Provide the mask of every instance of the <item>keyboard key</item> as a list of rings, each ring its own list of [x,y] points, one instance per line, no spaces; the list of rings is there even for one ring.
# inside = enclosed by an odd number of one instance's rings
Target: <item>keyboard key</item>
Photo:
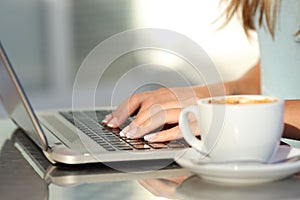
[[[150,149],[150,146],[147,144],[132,144],[132,146],[136,149],[140,150],[145,149]]]

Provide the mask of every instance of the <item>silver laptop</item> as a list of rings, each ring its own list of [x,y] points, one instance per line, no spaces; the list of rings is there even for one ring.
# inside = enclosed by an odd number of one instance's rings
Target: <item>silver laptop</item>
[[[38,148],[29,138],[25,136],[22,130],[17,129],[13,134],[10,140],[7,140],[2,153],[9,154],[8,156],[18,157],[18,161],[23,159],[17,155],[21,153],[22,157],[27,160],[38,175],[48,183],[63,186],[70,186],[88,183],[110,182],[130,180],[137,180],[141,179],[174,177],[174,173],[177,176],[189,176],[191,173],[174,162],[168,162],[168,160],[149,160],[141,162],[137,161],[123,162],[114,162],[113,166],[108,166],[102,163],[97,163],[82,165],[54,165],[49,162],[38,149]],[[22,168],[26,167],[29,164],[23,163]],[[10,165],[13,169],[17,169],[17,166]],[[165,167],[161,168],[163,162],[165,162]],[[16,164],[20,164],[20,162],[11,162]],[[3,162],[7,161],[4,156]],[[152,170],[156,168],[160,168],[159,170]],[[10,144],[13,147],[9,147]]]
[[[164,143],[149,143],[141,139],[130,140],[119,135],[120,129],[110,129],[102,125],[101,122],[104,116],[111,111],[106,108],[101,108],[86,110],[62,110],[48,111],[35,113],[9,60],[0,41],[0,98],[5,109],[14,123],[20,127],[41,149],[46,158],[52,163],[79,164],[88,163],[125,161],[144,160],[172,159],[177,155],[189,146],[182,140],[178,140]]]

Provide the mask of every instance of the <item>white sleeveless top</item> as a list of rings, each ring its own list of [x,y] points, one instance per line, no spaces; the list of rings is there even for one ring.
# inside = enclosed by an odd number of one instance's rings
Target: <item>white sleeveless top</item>
[[[278,0],[279,4],[278,11],[276,18],[275,33],[274,39],[272,38],[265,25],[256,29],[257,31],[260,45],[261,69],[262,93],[268,95],[276,96],[285,99],[300,99],[300,35],[296,36],[295,34],[300,28],[300,0]]]

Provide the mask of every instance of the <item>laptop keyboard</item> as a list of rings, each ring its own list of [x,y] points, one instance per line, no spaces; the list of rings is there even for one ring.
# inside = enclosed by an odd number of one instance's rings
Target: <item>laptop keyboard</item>
[[[102,147],[108,151],[116,151],[125,150],[129,151],[134,150],[141,150],[162,149],[185,148],[189,146],[183,139],[166,142],[146,142],[143,138],[135,139],[130,139],[123,137],[119,135],[121,129],[112,129],[106,126],[102,125],[102,121],[107,114],[111,113],[111,111],[102,110],[100,111],[72,111],[60,112],[61,115],[80,130],[92,139]],[[124,125],[124,127],[130,123],[129,119]]]

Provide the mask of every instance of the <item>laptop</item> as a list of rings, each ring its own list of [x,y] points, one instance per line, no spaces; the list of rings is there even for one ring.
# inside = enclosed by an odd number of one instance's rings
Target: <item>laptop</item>
[[[10,140],[5,143],[10,143],[13,147],[9,148],[10,156],[14,156],[21,153],[22,157],[29,163],[28,164],[24,163],[24,167],[29,164],[41,178],[47,182],[45,183],[63,186],[69,186],[87,183],[112,182],[131,180],[136,180],[150,178],[163,178],[170,177],[188,176],[192,174],[186,169],[180,167],[176,162],[168,162],[165,159],[165,166],[158,170],[153,170],[155,166],[157,167],[161,167],[161,160],[149,160],[141,162],[137,161],[123,162],[114,162],[114,166],[113,168],[102,163],[94,163],[82,165],[54,165],[49,162],[35,144],[25,135],[21,129],[14,130],[14,132]],[[18,160],[21,160],[20,155]],[[4,160],[4,162],[8,159]]]
[[[125,161],[158,160],[171,160],[183,152],[188,146],[184,140],[175,140],[170,142],[160,143],[150,143],[140,139],[130,140],[119,135],[120,129],[111,129],[101,124],[101,122],[105,115],[111,112],[107,107],[103,107],[94,109],[60,110],[53,110],[38,112],[34,111],[15,72],[0,41],[0,98],[5,109],[14,123],[23,130],[23,131],[41,150],[46,158],[52,163],[76,164],[95,163],[99,162],[106,163]]]

